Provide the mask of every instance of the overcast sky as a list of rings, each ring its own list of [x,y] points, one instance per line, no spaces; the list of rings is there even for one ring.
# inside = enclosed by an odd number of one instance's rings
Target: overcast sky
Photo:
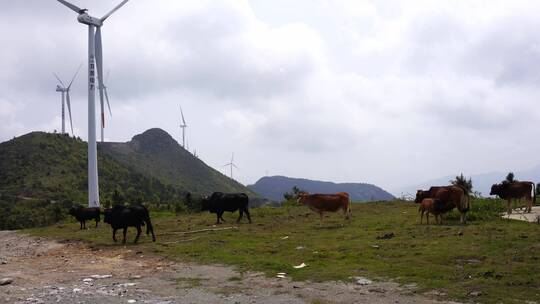
[[[267,173],[340,182],[370,182],[389,190],[434,178],[459,173],[471,174],[531,168],[539,163],[540,73],[540,1],[372,1],[304,0],[200,1],[132,0],[107,20],[103,26],[104,70],[110,70],[108,84],[113,116],[108,122],[105,136],[108,141],[129,141],[132,136],[152,127],[163,128],[180,142],[179,105],[183,107],[188,126],[187,134],[190,150],[196,149],[202,160],[222,172],[233,151],[239,169],[234,175],[242,183],[252,183]],[[73,117],[76,135],[87,139],[87,27],[77,22],[75,13],[53,0],[0,0],[0,142],[36,130],[48,131],[61,130],[60,99],[52,71],[68,82],[79,64],[85,63],[72,88]],[[88,8],[91,15],[101,17],[120,1],[71,0],[76,5]]]

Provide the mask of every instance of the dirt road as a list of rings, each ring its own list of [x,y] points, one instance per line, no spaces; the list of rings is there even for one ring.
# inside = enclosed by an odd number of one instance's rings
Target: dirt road
[[[13,278],[13,283],[0,287],[0,303],[162,303],[266,303],[271,304],[290,303],[434,303],[433,299],[414,293],[414,287],[401,287],[393,283],[371,283],[364,285],[336,282],[325,283],[293,282],[288,279],[268,278],[260,273],[240,273],[228,266],[187,264],[170,261],[164,258],[146,254],[136,249],[119,246],[105,249],[93,248],[83,243],[73,242],[61,243],[47,239],[30,237],[13,231],[0,231],[0,278]]]

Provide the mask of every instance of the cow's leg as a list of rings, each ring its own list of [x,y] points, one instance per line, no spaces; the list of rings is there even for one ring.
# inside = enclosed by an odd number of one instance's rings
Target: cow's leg
[[[221,216],[222,218],[222,213],[218,212],[216,213],[217,219],[216,225],[217,223],[218,225],[222,223],[220,223]]]
[[[236,222],[237,223],[239,223],[243,216],[243,210],[241,209],[239,209],[239,216]]]
[[[127,226],[123,228],[123,239],[122,243],[125,244],[126,242]]]
[[[429,224],[429,212],[427,212],[426,215],[426,220],[428,226]]]
[[[248,209],[246,208],[244,211],[247,217],[250,224],[251,224],[251,219],[250,214]]]
[[[113,241],[116,242],[117,242],[116,235],[116,233],[117,229],[115,228],[113,228]]]
[[[83,223],[84,222],[80,221],[80,230],[84,229],[83,228]]]
[[[95,225],[96,229],[98,226],[99,218],[98,216],[95,220],[96,222],[96,227]]]
[[[139,224],[137,227],[136,225],[137,232],[136,239],[135,237],[134,243],[137,243],[139,238],[142,231],[141,227]]]
[[[420,221],[421,219],[420,224],[422,224],[423,219],[424,215],[424,211],[421,211],[421,216]]]
[[[531,213],[532,209],[532,198],[529,196],[527,199],[527,206],[526,211],[527,213]]]
[[[511,199],[508,199],[507,202],[507,214],[511,214],[512,213],[511,206]]]
[[[86,229],[85,222],[85,220],[82,221],[83,227],[85,229]]]

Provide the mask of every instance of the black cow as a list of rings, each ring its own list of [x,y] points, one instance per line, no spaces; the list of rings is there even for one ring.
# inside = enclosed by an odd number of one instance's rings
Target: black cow
[[[93,207],[91,208],[87,207],[83,207],[79,205],[75,205],[70,208],[69,213],[69,214],[73,216],[77,219],[76,220],[80,222],[80,228],[81,230],[86,228],[85,223],[86,220],[90,220],[95,219],[96,223],[96,228],[98,225],[99,220],[100,222],[100,209],[97,207]]]
[[[104,222],[110,224],[113,230],[113,239],[116,243],[116,230],[123,228],[123,239],[122,244],[126,242],[127,227],[136,227],[137,233],[134,243],[137,243],[142,230],[141,227],[146,224],[147,228],[146,234],[152,233],[152,241],[156,241],[150,217],[147,208],[141,205],[128,206],[128,207],[121,205],[117,205],[112,208],[106,209],[104,213]]]
[[[250,214],[248,209],[249,197],[244,193],[230,193],[214,192],[210,197],[206,197],[202,199],[201,204],[201,210],[203,211],[207,210],[211,213],[216,213],[217,219],[216,224],[220,224],[220,220],[225,221],[222,216],[225,211],[232,212],[239,210],[239,216],[236,223],[239,223],[243,216],[243,213],[245,213],[250,224],[251,222]]]

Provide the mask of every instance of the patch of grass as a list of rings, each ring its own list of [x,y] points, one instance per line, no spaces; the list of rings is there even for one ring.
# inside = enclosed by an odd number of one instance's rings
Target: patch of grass
[[[180,278],[175,278],[175,282],[178,284],[188,288],[193,288],[202,286],[202,281],[204,280],[203,278],[185,277],[178,277]]]
[[[472,200],[469,224],[461,226],[456,216],[452,215],[445,217],[445,225],[419,225],[418,206],[413,203],[398,202],[353,204],[353,217],[347,222],[340,213],[326,216],[321,226],[317,216],[304,207],[272,208],[265,207],[252,210],[253,224],[242,223],[238,225],[239,229],[212,231],[183,235],[177,232],[198,230],[211,227],[215,220],[215,215],[206,213],[181,215],[180,222],[172,213],[153,218],[158,242],[152,243],[149,237],[141,237],[139,245],[131,244],[136,232],[131,228],[128,233],[128,247],[133,246],[183,261],[234,265],[241,271],[260,271],[273,278],[279,272],[285,272],[295,280],[325,281],[330,280],[349,281],[351,276],[362,276],[377,280],[393,280],[402,284],[417,283],[419,293],[435,289],[445,293],[449,299],[487,303],[521,303],[527,300],[540,301],[540,225],[501,219],[498,214],[503,203],[498,200]],[[32,234],[63,239],[85,240],[97,247],[122,246],[111,241],[111,229],[102,224],[99,228],[80,231],[77,223],[70,223],[61,228],[56,225],[44,228],[28,230]],[[237,214],[226,213],[225,218],[227,222],[220,227],[234,226]],[[381,239],[376,237],[394,233],[393,238]],[[292,268],[304,262],[309,266],[301,269]],[[471,299],[470,292],[480,292],[478,296]]]

